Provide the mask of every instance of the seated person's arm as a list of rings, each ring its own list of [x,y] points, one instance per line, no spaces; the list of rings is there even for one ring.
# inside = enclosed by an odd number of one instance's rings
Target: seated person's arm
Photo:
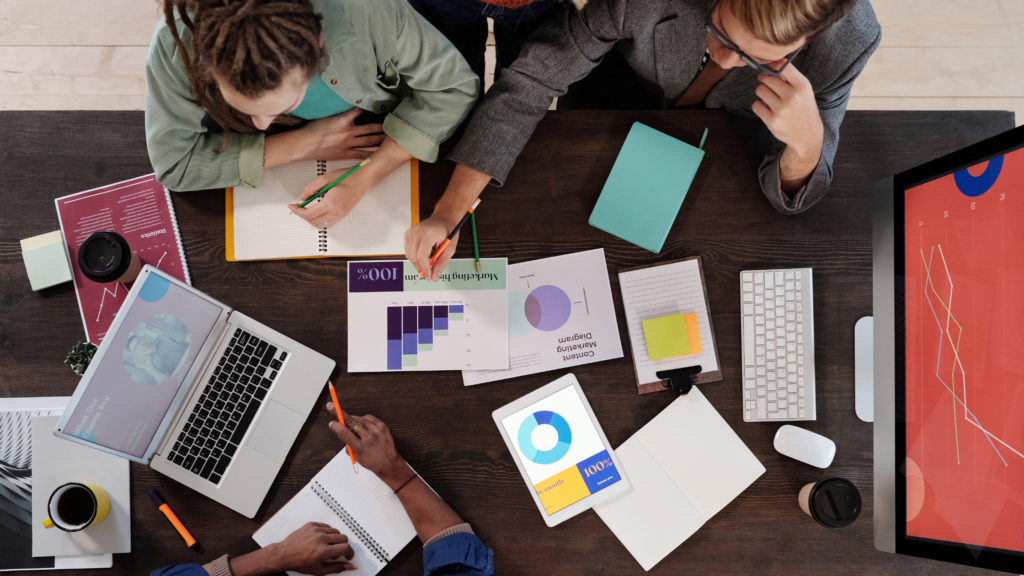
[[[787,66],[779,79],[761,75],[753,110],[763,120],[773,136],[773,146],[758,169],[762,189],[774,207],[783,214],[791,215],[805,211],[822,198],[828,190],[832,177],[832,164],[839,141],[839,129],[845,114],[853,83],[880,42],[880,34],[834,82],[816,93],[804,75],[793,65]]]
[[[286,571],[293,571],[314,576],[322,576],[356,568],[346,560],[352,559],[353,552],[345,535],[325,524],[308,523],[291,534],[283,541],[235,558],[224,556],[204,566],[194,564],[171,566],[153,572],[151,576],[264,576]]]
[[[500,79],[481,100],[470,119],[464,135],[448,158],[458,164],[451,183],[430,217],[406,233],[406,257],[429,278],[436,280],[455,251],[457,236],[431,269],[429,262],[431,248],[439,246],[490,181],[500,186],[554,98],[564,94],[569,85],[587,76],[618,40],[633,35],[627,27],[630,0],[593,0],[581,11],[564,2],[531,36],[513,65],[503,71]]]
[[[360,417],[344,413],[345,427],[335,420],[330,423],[331,430],[351,448],[360,466],[373,472],[397,494],[424,545],[424,566],[426,575],[462,574],[472,576],[493,576],[492,553],[472,532],[455,511],[442,500],[409,466],[397,452],[389,428],[372,414]],[[327,403],[327,409],[334,415],[334,403]],[[358,434],[352,432],[353,427],[358,430]]]

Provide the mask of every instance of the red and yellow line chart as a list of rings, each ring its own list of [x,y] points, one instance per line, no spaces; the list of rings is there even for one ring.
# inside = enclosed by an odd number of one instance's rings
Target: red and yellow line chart
[[[906,422],[907,536],[1024,552],[1024,148],[908,189],[905,198]]]

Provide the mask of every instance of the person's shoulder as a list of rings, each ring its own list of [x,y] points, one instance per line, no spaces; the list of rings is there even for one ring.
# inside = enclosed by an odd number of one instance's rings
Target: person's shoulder
[[[869,0],[859,0],[850,12],[836,23],[817,40],[824,45],[841,52],[854,52],[859,53],[874,46],[880,41],[881,33],[881,27],[874,12]]]
[[[587,0],[581,9],[585,13],[603,12],[616,21],[621,21],[625,28],[629,29],[638,34],[652,31],[654,26],[663,21],[675,18],[696,19],[702,20],[706,12],[710,12],[711,0]],[[580,3],[567,1],[570,10],[576,10],[571,5]]]
[[[173,36],[173,32],[168,25],[165,17],[162,14],[152,36],[149,51],[148,58],[160,57],[169,60],[173,60],[177,56],[178,48]],[[176,15],[174,23],[178,31],[179,36],[184,44],[187,46],[191,43],[191,33],[182,21],[180,16]]]

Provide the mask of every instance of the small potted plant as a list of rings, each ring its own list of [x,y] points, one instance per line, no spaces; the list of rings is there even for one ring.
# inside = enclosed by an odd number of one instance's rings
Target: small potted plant
[[[97,349],[94,344],[87,342],[79,342],[74,346],[65,359],[64,363],[69,364],[78,376],[82,376],[87,369]]]

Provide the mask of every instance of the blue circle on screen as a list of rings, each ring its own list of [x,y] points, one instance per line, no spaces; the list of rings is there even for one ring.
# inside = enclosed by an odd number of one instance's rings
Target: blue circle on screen
[[[958,171],[954,173],[954,179],[958,189],[965,195],[969,197],[976,197],[981,195],[988,191],[992,187],[999,177],[1003,163],[1003,156],[999,156],[988,161],[985,171],[981,174],[977,176],[973,176],[965,169]]]
[[[146,302],[156,302],[165,296],[169,289],[170,282],[166,279],[154,273],[150,273],[139,292],[139,297]]]
[[[539,411],[529,415],[519,428],[517,437],[520,450],[526,458],[538,464],[545,465],[555,463],[566,455],[570,447],[572,439],[571,429],[565,419],[557,413],[550,411]],[[532,433],[539,425],[551,425],[557,433],[557,444],[549,450],[540,450],[532,443]]]

